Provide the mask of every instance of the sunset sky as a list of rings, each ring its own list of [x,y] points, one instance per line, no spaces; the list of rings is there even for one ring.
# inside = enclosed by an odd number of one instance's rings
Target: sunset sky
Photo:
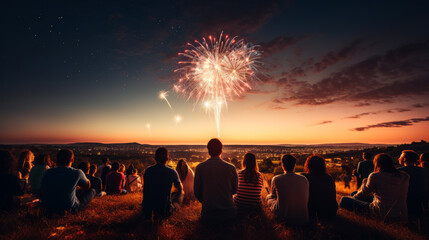
[[[255,144],[322,143],[357,142],[368,143],[402,143],[429,139],[429,5],[424,1],[286,1],[282,3],[265,1],[198,1],[91,1],[65,1],[47,2],[33,1],[24,5],[22,2],[10,3],[2,10],[2,38],[0,90],[0,143],[136,142],[154,144],[194,144],[205,143],[217,134],[215,120],[198,106],[194,110],[194,102],[170,91],[177,77],[173,72],[178,66],[178,53],[186,49],[186,43],[211,35],[216,36],[223,32],[260,46],[263,66],[259,68],[262,77],[253,83],[253,89],[228,103],[228,110],[223,112],[220,129],[220,138],[224,143]],[[168,99],[173,107],[173,111],[158,97],[160,90],[169,91]],[[179,115],[184,119],[175,123],[174,116]],[[148,130],[146,124],[151,124],[151,135]]]

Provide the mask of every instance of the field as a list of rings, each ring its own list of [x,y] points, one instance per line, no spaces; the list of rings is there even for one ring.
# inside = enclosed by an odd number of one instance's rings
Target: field
[[[191,202],[183,207],[169,219],[158,226],[145,221],[142,216],[140,204],[142,199],[141,192],[122,196],[108,196],[101,198],[97,198],[89,205],[87,209],[75,215],[69,214],[63,217],[46,218],[38,209],[31,208],[20,211],[16,214],[7,214],[2,216],[0,220],[0,239],[133,239],[278,239],[284,239],[288,238],[295,239],[425,239],[425,236],[412,232],[400,224],[386,225],[380,222],[350,213],[340,209],[336,219],[328,221],[314,221],[307,227],[297,227],[287,226],[274,220],[273,215],[265,208],[263,214],[242,217],[235,223],[231,225],[207,226],[200,223],[198,219],[201,206],[198,202]],[[337,183],[338,199],[344,194],[349,193],[350,189],[344,189],[341,183]]]

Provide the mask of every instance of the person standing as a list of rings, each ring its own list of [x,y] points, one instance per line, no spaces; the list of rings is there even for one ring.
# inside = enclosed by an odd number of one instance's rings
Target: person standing
[[[284,155],[282,158],[282,166],[285,172],[286,173],[273,177],[271,185],[271,194],[267,196],[267,202],[270,209],[277,217],[280,220],[292,225],[306,225],[309,221],[308,203],[309,199],[309,183],[306,177],[295,173],[294,170],[296,162],[296,158],[291,155]]]
[[[201,163],[196,167],[194,185],[194,193],[197,200],[202,203],[201,218],[203,222],[215,222],[213,223],[223,222],[234,219],[237,215],[237,211],[233,199],[233,195],[237,193],[238,179],[237,172],[235,166],[222,160],[220,157],[222,153],[223,146],[220,140],[213,138],[207,143],[208,152],[211,157],[207,160]]]

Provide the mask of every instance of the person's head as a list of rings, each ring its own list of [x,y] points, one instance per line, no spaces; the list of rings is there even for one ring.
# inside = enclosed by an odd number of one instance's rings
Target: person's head
[[[68,149],[61,149],[57,154],[56,165],[59,166],[71,166],[71,165],[74,160],[74,154],[72,150]]]
[[[23,171],[29,171],[29,169],[24,169],[27,168],[31,168],[31,163],[32,163],[34,159],[34,155],[33,152],[27,149],[24,149],[20,154],[18,161],[18,172],[19,170],[22,174]]]
[[[133,175],[137,175],[138,174],[138,170],[137,169],[133,169],[132,172]]]
[[[293,172],[295,167],[296,162],[296,158],[294,156],[287,154],[285,156],[284,154],[281,160],[282,162],[282,166],[285,171],[289,172]]]
[[[256,156],[254,154],[250,153],[246,153],[243,160],[242,165],[243,168],[249,171],[252,171],[257,172],[258,170],[258,165],[256,163]]]
[[[207,145],[208,152],[211,157],[219,157],[221,155],[223,146],[220,140],[216,138],[214,138],[210,140]]]
[[[425,168],[429,168],[429,153],[427,152],[428,153],[424,153],[420,155],[420,161],[419,159],[420,165],[420,166]]]
[[[124,164],[120,164],[119,168],[119,172],[123,172],[121,173],[125,172],[126,167],[125,166]]]
[[[119,163],[117,162],[113,162],[112,165],[112,171],[118,171],[120,167]]]
[[[415,151],[411,150],[403,150],[401,155],[399,159],[400,164],[405,165],[413,166],[417,164],[419,160],[419,156]]]
[[[12,155],[10,151],[6,150],[0,150],[0,172],[3,173],[8,173],[10,170],[15,169],[16,165],[16,160],[14,156]]]
[[[176,170],[178,174],[181,181],[184,181],[186,178],[188,174],[188,166],[186,162],[186,161],[181,159],[181,160],[178,161],[176,168]]]
[[[169,158],[168,151],[166,148],[162,147],[160,148],[158,148],[155,153],[155,161],[159,164],[165,165]]]
[[[364,160],[369,161],[371,161],[372,155],[370,152],[363,152],[362,156]]]
[[[373,161],[374,163],[374,172],[383,172],[396,173],[397,171],[393,163],[393,159],[388,155],[384,153],[380,153],[375,156]]]
[[[82,162],[80,162],[78,166],[78,169],[81,169],[84,173],[88,175],[89,173],[90,167],[90,163],[86,161]]]
[[[89,174],[90,176],[94,176],[95,172],[96,174],[97,169],[97,165],[95,164],[91,164],[89,170]]]
[[[47,154],[40,154],[36,156],[34,162],[32,162],[36,165],[46,165],[51,166],[51,159],[49,155]]]
[[[106,157],[102,159],[102,164],[108,164],[109,163],[109,159],[110,158]]]
[[[325,160],[322,156],[318,155],[312,155],[307,158],[305,163],[304,166],[304,170],[306,173],[315,174],[325,174],[326,172],[326,165]]]

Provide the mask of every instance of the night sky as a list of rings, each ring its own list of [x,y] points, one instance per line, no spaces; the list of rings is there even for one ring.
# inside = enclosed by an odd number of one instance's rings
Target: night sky
[[[186,49],[186,43],[211,35],[216,36],[223,32],[260,46],[262,53],[261,79],[255,82],[251,91],[229,103],[228,109],[222,116],[220,139],[226,143],[316,143],[339,142],[397,143],[429,139],[429,5],[423,1],[291,1],[279,2],[257,1],[67,1],[45,2],[33,1],[2,4],[2,14],[0,106],[0,143],[65,143],[82,141],[159,143],[166,144],[204,143],[217,134],[213,119],[199,108],[193,109],[193,101],[170,92],[168,98],[174,108],[174,112],[157,96],[161,90],[169,91],[178,77],[172,72],[179,66],[177,53]],[[173,120],[179,113],[183,119],[179,124]],[[148,132],[147,124],[151,124],[151,136]]]

